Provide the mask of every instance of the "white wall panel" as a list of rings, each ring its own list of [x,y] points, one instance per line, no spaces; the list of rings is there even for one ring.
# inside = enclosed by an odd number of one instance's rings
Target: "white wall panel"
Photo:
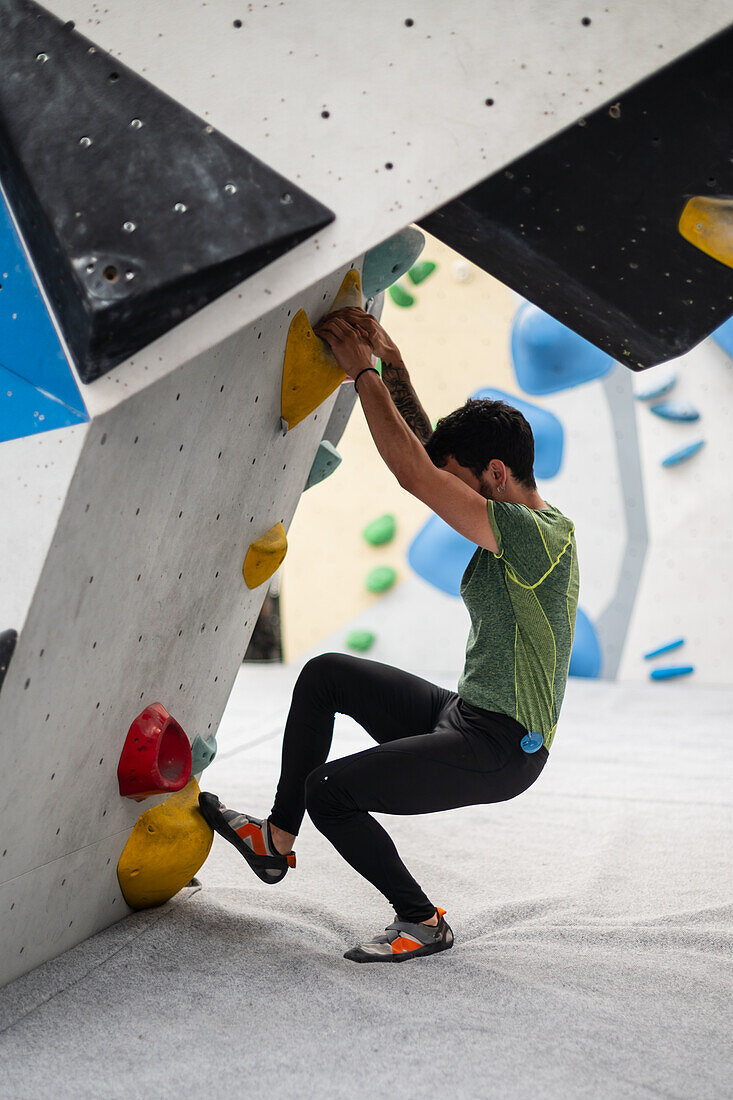
[[[0,489],[3,568],[0,574],[0,631],[11,628],[19,632],[22,628],[63,504],[68,487],[88,430],[87,423],[2,442],[0,446]]]
[[[599,9],[581,0],[519,0],[511,5],[494,0],[427,0],[403,7],[390,0],[345,5],[337,0],[291,0],[253,5],[227,0],[203,5],[199,0],[108,0],[103,8],[93,0],[50,0],[50,9],[197,114],[307,190],[337,213],[335,223],[233,290],[84,391],[90,414],[99,413],[206,348],[503,166],[730,23],[729,0],[667,0],[649,4],[620,0]]]
[[[0,737],[3,753],[3,782],[0,788],[0,884],[30,875],[46,864],[86,851],[87,897],[109,893],[116,876],[94,846],[128,832],[145,806],[120,797],[115,770],[130,723],[147,704],[160,700],[193,738],[216,729],[268,587],[248,590],[241,571],[248,545],[280,520],[287,530],[339,390],[285,437],[280,426],[282,360],[291,316],[302,306],[314,320],[332,303],[345,269],[116,406],[90,424],[28,615],[0,694]],[[34,958],[47,957],[43,943],[67,946],[73,939],[59,928],[66,909],[49,906],[33,928]],[[1,957],[13,961],[27,927],[0,918]],[[89,934],[90,924],[76,922],[77,939]]]

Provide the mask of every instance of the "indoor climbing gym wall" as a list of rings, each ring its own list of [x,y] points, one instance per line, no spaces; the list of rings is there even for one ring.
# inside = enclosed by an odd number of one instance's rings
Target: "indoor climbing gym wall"
[[[725,243],[727,148],[711,124],[705,149],[697,141],[707,95],[727,96],[728,4],[676,0],[661,16],[627,0],[591,17],[579,0],[559,0],[539,24],[532,0],[509,9],[465,0],[402,11],[389,0],[347,10],[333,0],[258,5],[180,0],[173,5],[110,0],[104,10],[90,0],[0,0],[0,486],[4,514],[0,592],[0,981],[7,981],[134,910],[162,903],[186,886],[206,858],[212,839],[196,808],[198,780],[215,753],[219,721],[272,577],[286,571],[292,521],[302,496],[324,499],[349,462],[341,444],[355,392],[312,327],[334,306],[359,303],[378,315],[384,299],[407,314],[439,282],[442,257],[422,249],[422,229],[463,255],[459,275],[480,267],[619,366],[574,378],[547,409],[571,431],[571,402],[601,405],[618,433],[599,454],[599,478],[617,479],[613,501],[597,495],[626,580],[613,579],[586,605],[592,633],[606,660],[618,662],[630,630],[641,640],[632,598],[651,525],[648,504],[630,522],[625,488],[639,486],[630,373],[688,353],[720,326],[730,311],[731,277]],[[369,598],[388,600],[400,589],[388,547],[410,527],[365,504],[363,544],[377,556],[365,582]],[[681,418],[643,408],[654,421],[644,455],[692,445]],[[706,449],[669,469],[688,514],[683,478],[717,453],[711,413]],[[332,553],[340,514],[327,510],[313,558]],[[511,386],[509,371],[488,373],[477,363],[468,388]],[[452,338],[444,336],[445,401],[466,395],[451,371]],[[663,105],[682,82],[685,122]],[[638,208],[651,171],[665,185]],[[686,377],[678,400],[705,404]],[[513,300],[505,288],[494,299],[503,319]],[[644,645],[667,642],[673,619]],[[517,377],[523,397],[538,391]]]

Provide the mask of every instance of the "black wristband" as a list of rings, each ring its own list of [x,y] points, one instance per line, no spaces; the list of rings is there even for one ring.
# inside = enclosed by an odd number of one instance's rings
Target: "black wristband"
[[[354,381],[354,385],[358,395],[358,389],[356,384],[361,375],[367,371],[372,370],[379,374],[376,368],[370,366],[369,368],[364,368],[355,376]]]

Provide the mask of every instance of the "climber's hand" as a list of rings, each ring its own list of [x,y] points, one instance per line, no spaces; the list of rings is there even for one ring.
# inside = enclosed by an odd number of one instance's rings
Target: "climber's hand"
[[[372,354],[370,346],[363,338],[360,333],[343,319],[331,315],[314,328],[315,334],[328,343],[341,368],[353,379],[364,368],[372,366]]]
[[[328,319],[333,318],[342,319],[355,328],[359,333],[369,344],[374,354],[386,362],[393,363],[401,361],[398,349],[377,319],[362,309],[355,307],[346,307],[330,314]]]

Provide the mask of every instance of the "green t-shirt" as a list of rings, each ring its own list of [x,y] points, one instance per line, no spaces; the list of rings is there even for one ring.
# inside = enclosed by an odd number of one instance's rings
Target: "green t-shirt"
[[[508,714],[530,731],[541,733],[547,749],[552,743],[565,690],[573,640],[579,588],[579,574],[573,522],[552,505],[539,511],[519,504],[487,500],[489,518],[498,544],[498,554],[478,546],[464,573],[459,590],[471,617],[464,669],[457,686],[458,695],[477,707]]]

